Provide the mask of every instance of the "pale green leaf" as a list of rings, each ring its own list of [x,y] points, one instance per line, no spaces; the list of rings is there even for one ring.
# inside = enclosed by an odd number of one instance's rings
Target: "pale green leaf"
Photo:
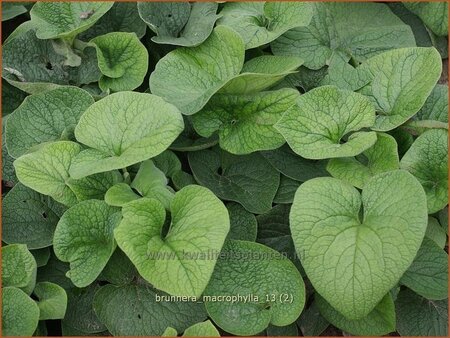
[[[448,85],[437,84],[434,88],[422,107],[416,115],[419,120],[435,120],[443,122],[448,122]]]
[[[436,218],[432,217],[428,217],[428,224],[425,236],[433,241],[443,250],[447,242],[447,235],[446,230],[443,225],[441,226]],[[445,211],[445,209],[442,210]]]
[[[208,320],[207,321],[195,324],[191,326],[185,330],[183,336],[192,337],[220,337],[220,335],[218,331],[215,327],[211,322],[212,321]]]
[[[37,304],[39,308],[40,312],[39,320],[49,320],[60,319],[64,318],[67,306],[67,296],[66,292],[63,288],[56,284],[48,282],[41,282],[36,284],[34,291],[35,296],[38,298]]]
[[[296,194],[290,215],[290,225],[295,246],[307,275],[316,291],[322,295],[332,307],[349,319],[361,319],[369,314],[389,290],[393,288],[412,262],[422,242],[426,229],[427,221],[426,196],[419,182],[408,172],[398,170],[379,174],[366,183],[361,195],[353,186],[334,178],[316,178],[302,184]]]
[[[15,287],[19,288],[30,295],[34,288],[36,281],[36,273],[37,265],[34,257],[24,244],[13,244],[2,247],[2,287]]]
[[[448,3],[444,2],[405,2],[404,6],[421,18],[425,25],[433,31],[436,35],[440,36],[444,36],[448,35]]]
[[[118,183],[108,189],[105,195],[105,202],[109,205],[114,206],[121,207],[129,202],[140,198],[141,196],[135,193],[129,185],[125,183]]]
[[[1,6],[2,16],[2,22],[5,21],[12,19],[22,14],[27,13],[27,8],[23,5],[19,3],[7,2],[2,2]]]

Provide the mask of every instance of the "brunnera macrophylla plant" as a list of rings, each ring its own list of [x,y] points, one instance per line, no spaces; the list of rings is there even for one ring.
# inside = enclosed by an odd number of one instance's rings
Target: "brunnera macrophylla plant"
[[[225,336],[229,335],[308,336],[357,335],[448,336],[448,84],[446,75],[448,23],[446,2],[369,3],[293,2],[46,2],[30,3],[2,2],[3,33],[2,86],[2,243],[2,334],[8,336],[94,336]]]

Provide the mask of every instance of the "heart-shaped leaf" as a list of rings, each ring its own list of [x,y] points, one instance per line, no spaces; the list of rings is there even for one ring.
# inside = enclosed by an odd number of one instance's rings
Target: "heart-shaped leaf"
[[[281,254],[263,245],[252,242],[229,240],[222,251],[213,275],[203,297],[209,315],[214,322],[227,332],[237,335],[255,335],[262,331],[270,324],[281,326],[289,325],[297,319],[305,304],[305,287],[300,274],[292,262]],[[226,300],[226,297],[239,297],[246,297],[236,301]]]
[[[222,149],[234,154],[246,154],[260,150],[268,150],[277,148],[286,142],[283,137],[274,127],[274,126],[288,109],[294,105],[299,94],[295,89],[282,89],[277,91],[262,92],[251,95],[215,95],[206,105],[203,109],[192,117],[192,121],[195,129],[201,136],[209,137],[218,130],[219,142]]]
[[[275,127],[284,137],[294,152],[307,159],[319,159],[355,156],[372,146],[376,141],[376,134],[372,132],[359,132],[351,134],[344,144],[342,138],[351,132],[372,126],[375,120],[375,113],[374,108],[370,101],[362,95],[346,90],[341,90],[333,86],[323,86],[312,90],[297,99],[297,104],[291,107],[282,117]]]
[[[39,316],[39,309],[37,305],[28,295],[18,288],[12,287],[4,287],[2,290],[2,336],[32,336],[38,326]]]
[[[66,292],[63,288],[56,284],[48,282],[41,282],[36,284],[34,291],[34,293],[39,300],[40,301],[36,301],[40,311],[40,320],[49,320],[60,319],[64,318],[66,310],[67,304],[67,296]]]
[[[197,46],[207,39],[213,29],[215,22],[219,17],[216,13],[219,4],[212,2],[199,3],[179,2],[139,2],[138,5],[139,14],[142,19],[157,35],[151,38],[153,42],[161,44],[166,44],[189,47]]]
[[[297,252],[301,258],[302,265],[315,289],[334,308],[349,319],[359,319],[368,315],[390,289],[394,287],[413,260],[422,242],[427,224],[426,196],[420,184],[412,175],[405,171],[398,170],[377,175],[365,184],[361,195],[354,187],[335,178],[317,178],[306,182],[300,186],[296,194],[290,215],[290,224],[292,235]]]
[[[118,244],[134,264],[141,276],[157,288],[173,295],[200,296],[207,285],[217,260],[217,256],[204,258],[209,252],[219,252],[229,231],[229,218],[227,210],[221,201],[210,191],[203,187],[192,185],[184,188],[177,192],[171,203],[170,209],[172,221],[166,236],[162,237],[162,230],[166,217],[166,213],[162,204],[154,199],[143,198],[126,204],[122,209],[123,220],[114,232]]]
[[[221,17],[217,24],[228,26],[237,31],[242,37],[245,43],[246,50],[264,45],[274,40],[287,31],[293,28],[298,27],[307,26],[310,22],[313,15],[313,8],[311,4],[306,2],[227,2],[224,6],[220,13]]]
[[[119,222],[121,215],[119,209],[107,205],[104,201],[96,200],[88,200],[80,203],[67,210],[61,218],[56,228],[53,241],[55,254],[61,261],[70,263],[70,269],[66,274],[78,288],[84,287],[89,285],[95,280],[106,265],[108,261],[115,249],[116,245],[114,240],[113,231]]]
[[[90,148],[81,152],[71,165],[70,170],[71,177],[78,179],[96,173],[123,168],[155,156],[164,151],[183,130],[183,119],[177,108],[155,95],[135,92],[120,92],[108,96],[91,105],[81,117],[79,122],[75,129],[75,135],[78,141],[86,145]]]
[[[445,207],[448,203],[448,131],[444,129],[432,129],[419,136],[403,157],[400,163],[401,168],[409,171],[420,181],[426,193],[428,202],[428,211],[430,214],[436,212]]]

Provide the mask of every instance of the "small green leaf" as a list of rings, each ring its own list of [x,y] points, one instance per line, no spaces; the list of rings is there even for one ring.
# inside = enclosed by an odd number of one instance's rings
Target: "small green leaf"
[[[157,288],[175,295],[200,296],[206,286],[215,266],[217,257],[210,257],[202,259],[211,252],[219,252],[229,231],[229,220],[228,213],[222,202],[207,189],[199,186],[192,185],[184,188],[175,194],[170,207],[172,221],[167,235],[162,238],[162,229],[166,215],[163,205],[156,200],[145,198],[126,204],[122,209],[123,220],[114,232],[117,243],[135,265],[141,276]]]
[[[19,288],[30,295],[34,288],[36,281],[36,273],[37,265],[34,257],[27,248],[26,245],[20,244],[13,244],[2,247],[2,287],[15,287]]]
[[[214,95],[202,110],[193,116],[192,120],[194,127],[199,134],[204,137],[209,137],[217,131],[219,136],[219,143],[222,149],[234,154],[246,154],[260,150],[265,150],[276,149],[286,142],[283,137],[273,126],[277,123],[285,112],[294,105],[299,94],[296,90],[290,89],[282,89],[277,91],[263,92],[247,95]]]
[[[196,336],[199,337],[220,337],[220,334],[210,320],[207,320],[207,321],[195,324],[191,326],[185,330],[183,336],[192,337]]]
[[[274,198],[274,203],[285,204],[291,204],[293,201],[295,193],[298,188],[301,184],[302,182],[297,181],[281,174],[280,179],[280,184],[278,188],[277,192]]]
[[[17,158],[25,153],[31,148],[45,142],[63,140],[74,140],[73,131],[81,115],[95,100],[84,90],[74,87],[61,87],[56,89],[39,94],[28,96],[14,113],[8,118],[6,126],[6,139],[8,151],[12,157]]]
[[[38,325],[39,317],[39,309],[35,302],[26,294],[20,289],[13,287],[4,287],[2,290],[2,336],[32,336]]]
[[[246,210],[240,204],[236,203],[228,203],[227,207],[230,219],[230,231],[227,238],[230,239],[242,240],[251,241],[255,241],[257,234],[257,221],[254,215]]]
[[[397,329],[398,333],[403,336],[448,336],[448,300],[434,301],[430,301],[423,298],[408,289],[405,289],[400,291],[396,301]]]
[[[52,39],[61,38],[71,40],[78,34],[90,28],[102,16],[112,7],[113,3],[97,2],[37,2],[33,7],[30,12],[31,19],[34,25],[37,29],[37,37],[40,39]]]
[[[172,177],[174,174],[182,169],[182,166],[180,161],[176,154],[170,150],[167,150],[162,153],[154,158],[152,160],[158,169],[159,169],[163,172],[165,176],[170,177]]]
[[[157,35],[152,37],[152,41],[159,44],[165,44],[189,47],[197,46],[207,39],[213,29],[215,22],[219,17],[216,13],[219,4],[213,2],[209,3],[167,2],[138,2],[138,6],[139,14],[142,19]]]
[[[37,283],[35,288],[34,293],[39,300],[37,302],[40,312],[39,320],[49,320],[60,319],[64,318],[67,306],[67,296],[66,292],[63,288],[56,284],[48,282],[40,282],[42,283]]]
[[[114,32],[96,37],[88,44],[96,48],[98,61],[98,67],[103,75],[99,81],[99,85],[102,90],[123,91],[132,90],[141,85],[147,72],[148,66],[148,53],[145,47],[139,40],[135,33],[119,32]]]
[[[174,328],[170,327],[167,327],[165,331],[163,332],[161,336],[164,337],[176,337],[178,333],[177,332]]]
[[[437,244],[428,238],[424,238],[422,245],[417,254],[413,262],[400,280],[400,283],[406,286],[413,291],[423,297],[430,300],[442,300],[448,298],[448,255],[443,249],[439,248]]]
[[[84,287],[89,285],[95,280],[106,265],[108,261],[115,249],[116,245],[114,240],[113,231],[119,222],[121,216],[117,208],[108,206],[105,202],[97,200],[87,200],[74,206],[64,213],[57,225],[54,236],[54,248],[56,256],[62,261],[70,263],[70,270],[67,275],[77,287]]]
[[[244,62],[244,45],[240,36],[231,29],[223,26],[217,26],[207,40],[198,47],[188,48],[179,48],[169,53],[159,61],[150,77],[150,90],[156,95],[160,96],[180,109],[183,114],[191,115],[201,110],[211,97],[232,78],[239,74]]]
[[[266,328],[270,324],[281,326],[289,325],[297,319],[303,308],[305,301],[305,287],[302,279],[298,271],[291,261],[282,256],[277,252],[263,245],[252,242],[229,240],[224,247],[203,298],[209,315],[214,322],[225,331],[237,335],[256,335]],[[222,300],[216,297],[237,296],[248,297],[247,301],[240,300],[235,302]],[[288,297],[291,302],[282,302],[283,297]]]
[[[433,129],[424,133],[417,138],[411,147],[402,158],[400,164],[401,168],[409,171],[420,181],[427,195],[428,205],[428,211],[430,214],[438,211],[445,207],[448,203],[448,131],[444,129]]]
[[[109,188],[123,181],[123,178],[119,171],[115,170],[107,172],[92,175],[76,180],[70,178],[66,183],[74,193],[78,200],[78,201],[82,201],[92,199],[98,199],[103,200],[105,195]]]
[[[311,4],[306,2],[230,2],[225,4],[220,13],[221,17],[217,24],[228,26],[238,32],[244,40],[246,49],[249,49],[264,45],[274,40],[287,31],[296,27],[307,26],[310,22],[313,15],[313,8]]]
[[[116,249],[105,267],[101,273],[99,277],[100,280],[104,280],[112,284],[117,285],[125,285],[130,283],[136,278],[137,274],[135,267],[125,254],[118,247]]]
[[[54,230],[59,219],[67,208],[63,205],[59,204],[49,197],[42,195],[35,191],[19,183],[18,182],[8,193],[3,199],[2,222],[2,240],[8,244],[19,243],[26,244],[29,249],[36,249],[51,246],[52,244]]]
[[[218,152],[211,150],[201,150],[203,151],[192,152],[188,154],[189,163],[196,181],[210,189],[219,197],[225,200],[234,201],[240,203],[248,211],[254,213],[264,213],[270,209],[279,184],[279,173],[269,165],[260,154],[254,153],[243,156],[237,156],[229,154],[224,151]]]
[[[388,131],[397,127],[405,122],[420,110],[436,84],[441,74],[442,68],[441,58],[437,50],[433,48],[404,48],[388,51],[373,57],[364,62],[358,69],[362,72],[370,74],[371,82],[360,90],[361,93],[369,97],[375,106],[377,112],[377,116],[375,124],[371,129],[382,131]]]
[[[140,198],[140,196],[134,192],[128,184],[124,183],[118,183],[108,189],[105,195],[105,202],[109,205],[114,206],[121,207],[128,203],[132,201]]]
[[[432,217],[428,217],[428,224],[425,236],[433,241],[443,250],[447,242],[447,235],[446,230],[443,225],[441,226],[436,218]],[[442,210],[445,211],[445,209]]]
[[[334,177],[342,180],[358,188],[362,188],[369,179],[377,174],[388,171],[399,169],[399,160],[396,140],[390,135],[382,133],[377,133],[377,140],[375,144],[357,157],[338,158],[330,159],[327,168],[328,172]]]
[[[321,313],[329,322],[338,328],[353,335],[360,336],[383,336],[395,331],[396,325],[395,307],[391,295],[388,293],[376,306],[368,315],[360,319],[354,320],[350,320],[331,307],[320,295],[316,294],[316,300]]]
[[[50,258],[51,253],[49,247],[45,247],[40,249],[30,250],[36,261],[37,266],[38,268],[47,265],[48,262]]]
[[[171,296],[155,290],[147,284],[141,282],[137,284],[126,285],[119,287],[112,285],[105,285],[96,293],[93,306],[96,314],[106,325],[106,326],[113,336],[160,336],[168,326],[173,327],[177,332],[182,332],[188,327],[193,324],[206,319],[206,314],[203,303],[189,301],[177,301],[163,300]],[[125,312],[130,320],[123,321]]]
[[[18,179],[23,184],[42,194],[50,196],[60,203],[70,206],[77,202],[76,196],[67,184],[69,177],[69,168],[74,158],[81,151],[81,146],[75,142],[67,141],[59,141],[43,145],[36,151],[22,156],[14,161],[14,165]]]
[[[1,4],[2,18],[2,22],[5,21],[10,20],[22,14],[27,13],[27,9],[24,5],[11,2],[5,2]]]
[[[412,175],[405,171],[398,170],[376,175],[365,184],[361,195],[353,186],[334,178],[318,178],[307,181],[300,186],[296,194],[290,215],[290,226],[295,246],[307,275],[317,292],[326,299],[328,303],[348,319],[356,320],[367,316],[381,300],[387,292],[393,288],[412,262],[422,242],[426,229],[427,221],[426,196],[420,184]]]
[[[424,23],[434,33],[439,36],[444,36],[448,35],[448,4],[445,2],[426,3],[414,2],[405,2],[404,6],[417,15]]]
[[[74,287],[74,285],[71,281],[66,275],[67,271],[69,271],[70,267],[68,263],[63,262],[56,258],[54,254],[51,254],[49,259],[46,265],[38,268],[37,277],[37,282],[51,282],[56,284],[62,287],[67,290]]]
[[[78,179],[92,174],[126,167],[153,157],[164,151],[183,130],[183,120],[178,110],[155,95],[133,92],[121,92],[110,95],[91,105],[81,117],[79,122],[75,129],[75,135],[78,141],[91,148],[81,152],[71,165],[70,172],[72,178]]]
[[[356,132],[364,127],[371,127],[375,120],[375,111],[370,101],[360,94],[345,90],[341,90],[333,86],[324,86],[312,90],[297,99],[297,104],[291,107],[274,127],[284,136],[292,149],[300,156],[311,159],[319,159],[356,156],[376,143],[376,134],[372,132]],[[355,132],[349,136],[344,144],[342,138],[351,132]]]

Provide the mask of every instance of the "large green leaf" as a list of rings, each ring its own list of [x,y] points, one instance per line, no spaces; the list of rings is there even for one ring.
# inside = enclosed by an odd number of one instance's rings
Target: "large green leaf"
[[[398,17],[393,14],[385,4],[369,3],[358,3],[316,2],[315,7],[315,14],[309,26],[291,29],[271,44],[271,49],[275,55],[292,55],[302,57],[305,61],[305,66],[312,69],[318,69],[328,64],[335,52],[347,60],[351,58],[357,61],[361,61],[367,58],[390,49],[415,46],[415,41],[410,27],[402,22]]]
[[[4,287],[2,290],[2,336],[32,336],[38,325],[39,317],[39,309],[35,302],[26,294],[20,289],[13,287]]]
[[[67,210],[61,218],[57,225],[55,232],[53,241],[55,254],[61,261],[70,263],[70,269],[66,274],[78,288],[84,287],[89,285],[96,279],[107,263],[114,251],[116,246],[113,231],[118,224],[121,218],[119,209],[107,205],[104,201],[94,200],[88,200],[80,203]]]
[[[293,240],[303,266],[316,291],[322,295],[332,307],[349,319],[360,319],[369,314],[385,295],[397,282],[412,262],[419,248],[425,233],[427,222],[426,197],[420,184],[409,172],[397,170],[377,175],[365,184],[361,195],[353,186],[334,178],[317,178],[306,182],[299,187],[295,197],[290,216],[290,223]]]
[[[110,95],[91,105],[81,117],[79,122],[75,129],[75,135],[78,141],[90,147],[79,154],[71,165],[70,173],[73,178],[81,178],[96,173],[123,168],[155,156],[164,151],[183,130],[183,120],[178,110],[172,105],[167,103],[159,97],[150,94],[133,92],[122,92]]]
[[[373,129],[383,131],[392,130],[405,122],[420,110],[436,84],[441,74],[442,68],[442,63],[441,58],[437,50],[433,48],[405,48],[392,50],[373,57],[364,62],[358,69],[362,72],[370,74],[371,82],[360,90],[361,93],[367,95],[373,103],[377,112],[377,118]]]
[[[8,118],[5,131],[8,151],[11,156],[16,158],[24,154],[31,148],[41,143],[60,140],[74,140],[73,132],[80,116],[94,101],[90,94],[83,90],[75,87],[61,87],[56,89],[33,95],[27,97],[19,107]]]
[[[135,33],[119,32],[112,32],[92,39],[89,44],[97,49],[98,67],[103,75],[99,81],[100,88],[104,91],[110,90],[115,91],[120,91],[133,90],[142,84],[148,68],[148,52]]]
[[[442,300],[448,298],[448,255],[443,249],[439,248],[437,244],[428,238],[424,238],[422,245],[417,254],[412,264],[401,278],[400,283],[406,286],[421,296],[431,300]]]
[[[287,31],[293,28],[307,26],[310,22],[313,15],[313,8],[311,4],[306,2],[227,2],[224,6],[220,13],[221,17],[217,24],[228,26],[238,32],[244,40],[246,49],[254,48],[271,42]]]
[[[311,159],[319,159],[354,156],[359,154],[373,145],[377,138],[375,132],[357,132],[363,128],[372,126],[375,120],[375,111],[370,101],[360,94],[345,90],[341,90],[333,86],[324,86],[312,90],[297,99],[297,103],[286,112],[275,127],[284,137],[292,149],[300,156]],[[356,132],[350,135],[344,144],[342,138],[351,132]]]
[[[30,12],[31,19],[37,30],[36,34],[39,39],[54,39],[59,38],[71,40],[78,34],[88,29],[102,16],[112,7],[113,3],[101,2],[37,2],[33,7]]]
[[[399,294],[396,301],[397,329],[398,333],[403,336],[448,336],[448,300],[434,301],[430,301],[421,297],[410,290],[404,288]]]
[[[316,300],[321,313],[331,324],[344,331],[353,335],[360,336],[382,336],[395,331],[396,325],[395,307],[391,295],[388,293],[376,306],[368,315],[360,319],[354,320],[350,320],[334,309],[321,297],[316,294]]]
[[[216,149],[214,150],[205,150],[189,153],[188,157],[190,166],[196,181],[210,189],[219,197],[225,200],[234,201],[240,203],[244,208],[253,213],[264,213],[270,209],[279,184],[279,173],[269,165],[262,156],[256,153],[243,156],[236,156]]]
[[[215,28],[207,40],[198,47],[188,48],[179,48],[169,53],[158,62],[154,71],[150,77],[150,90],[155,94],[162,97],[168,102],[178,107],[183,114],[191,115],[202,109],[211,97],[215,93],[232,78],[239,74],[242,68],[244,60],[244,44],[240,36],[231,29],[223,26]]]
[[[436,212],[445,207],[448,203],[448,131],[444,129],[432,129],[419,136],[400,161],[401,168],[409,171],[419,180],[424,188],[427,195],[428,205],[428,211],[430,214]]]
[[[297,319],[303,308],[305,301],[305,287],[300,274],[292,262],[275,251],[263,245],[252,242],[229,240],[225,246],[203,297],[209,315],[216,324],[227,332],[237,335],[255,335],[262,331],[270,324],[281,326],[289,325]],[[230,297],[242,298],[233,302]],[[242,297],[248,297],[246,302]]]
[[[197,46],[207,39],[213,29],[215,22],[219,17],[216,13],[219,4],[212,2],[200,3],[178,2],[139,2],[138,5],[139,14],[142,19],[157,35],[152,37],[152,41],[159,44],[165,44],[189,47]]]
[[[282,89],[277,91],[263,92],[247,95],[215,95],[206,105],[201,111],[194,115],[192,119],[195,130],[203,137],[210,137],[213,133],[218,132],[219,138],[219,143],[222,149],[234,154],[247,154],[255,151],[275,149],[285,143],[283,136],[273,127],[288,109],[294,105],[299,94],[296,90],[290,89]]]
[[[57,223],[66,209],[66,207],[56,202],[48,196],[44,196],[33,190],[28,188],[18,182],[8,193],[3,199],[2,220],[2,240],[8,244],[19,243],[26,244],[29,249],[35,249],[52,246],[53,234]]]
[[[397,145],[395,138],[387,134],[381,133],[377,133],[377,140],[375,144],[357,157],[347,157],[330,159],[327,168],[328,172],[334,177],[349,183],[358,188],[362,188],[365,183],[377,174],[388,171],[399,169],[399,159]]]
[[[203,187],[192,185],[184,188],[177,192],[170,205],[171,219],[170,227],[166,235],[162,238],[162,229],[167,215],[162,204],[156,200],[145,198],[126,204],[122,209],[123,220],[114,232],[118,244],[134,264],[140,274],[155,287],[171,294],[199,297],[207,285],[217,260],[217,256],[206,256],[220,251],[229,230],[229,218],[227,210],[221,201],[210,191]]]
[[[425,25],[433,31],[436,35],[440,36],[444,36],[448,35],[448,2],[405,2],[404,6],[421,18]]]
[[[37,265],[34,257],[27,248],[26,245],[20,244],[13,244],[2,247],[2,287],[15,287],[19,288],[30,295],[34,288],[36,281],[36,273]]]
[[[51,320],[60,319],[64,318],[67,306],[67,296],[66,292],[63,288],[56,284],[48,282],[41,282],[36,284],[34,291],[34,293],[38,299],[37,304],[40,310],[40,320]]]
[[[113,335],[118,336],[157,336],[162,335],[165,329],[169,326],[174,328],[180,333],[193,324],[207,319],[203,303],[188,301],[165,300],[171,296],[162,292],[157,291],[147,284],[140,282],[139,283],[127,285],[119,287],[112,285],[105,285],[96,293],[93,305],[95,312]],[[129,320],[124,321],[124,312]]]

